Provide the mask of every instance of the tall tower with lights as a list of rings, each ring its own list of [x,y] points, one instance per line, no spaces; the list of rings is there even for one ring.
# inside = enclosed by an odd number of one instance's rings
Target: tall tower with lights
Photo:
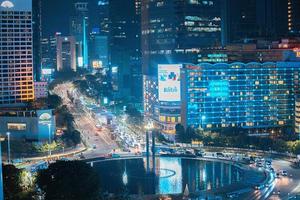
[[[32,0],[0,0],[0,74],[0,107],[20,106],[25,105],[26,102],[34,100],[33,68],[33,42],[32,19]]]

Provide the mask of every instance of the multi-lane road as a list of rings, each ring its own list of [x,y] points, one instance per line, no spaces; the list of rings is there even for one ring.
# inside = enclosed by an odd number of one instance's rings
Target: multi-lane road
[[[74,103],[77,99],[81,97],[77,90],[75,90],[74,86],[71,82],[67,82],[56,86],[53,90],[53,92],[61,97],[64,105],[66,105],[74,117],[74,123],[76,128],[81,132],[83,141],[88,148],[88,150],[82,155],[88,158],[106,155],[110,153],[114,150],[118,148],[117,144],[111,137],[110,131],[106,127],[102,127],[102,130],[98,130],[96,126],[97,122],[93,119],[91,115],[79,106]],[[68,93],[72,95],[74,99],[72,103],[68,96]]]

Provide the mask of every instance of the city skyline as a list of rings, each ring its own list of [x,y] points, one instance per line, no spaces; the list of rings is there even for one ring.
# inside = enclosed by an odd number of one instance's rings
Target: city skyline
[[[253,200],[282,200],[299,199],[300,193],[300,1],[296,0],[60,0],[0,0],[0,200],[178,200],[222,199]]]

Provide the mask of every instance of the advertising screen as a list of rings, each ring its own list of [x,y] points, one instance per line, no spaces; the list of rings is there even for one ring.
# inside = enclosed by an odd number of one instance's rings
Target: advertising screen
[[[181,97],[180,96],[180,68],[183,66],[179,64],[168,64],[164,65],[158,65],[158,77],[159,97],[159,101],[168,101],[166,102],[175,101],[180,101]]]

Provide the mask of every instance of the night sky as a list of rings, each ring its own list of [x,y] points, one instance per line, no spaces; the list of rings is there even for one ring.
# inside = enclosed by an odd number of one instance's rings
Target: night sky
[[[63,35],[67,35],[69,31],[69,17],[71,13],[72,5],[73,0],[42,0],[42,21],[43,37],[47,37],[51,35],[54,35],[55,32],[62,32]]]

